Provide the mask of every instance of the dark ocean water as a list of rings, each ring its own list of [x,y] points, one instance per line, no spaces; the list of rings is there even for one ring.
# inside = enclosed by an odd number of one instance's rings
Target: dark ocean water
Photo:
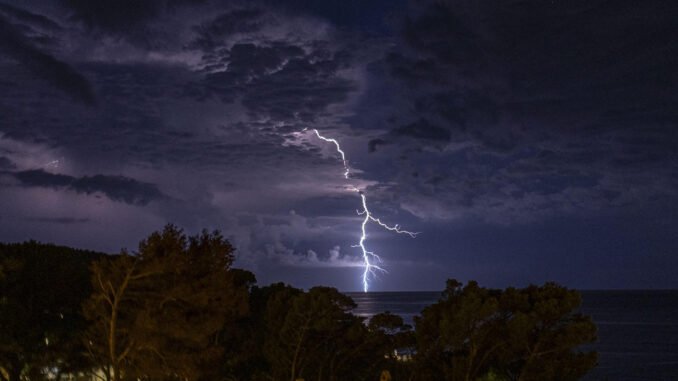
[[[585,347],[597,350],[599,354],[599,365],[583,379],[587,381],[607,380],[612,381],[678,381],[678,290],[669,290],[663,291],[629,290],[597,291],[581,291],[582,299],[581,312],[592,316],[598,327],[598,343]],[[440,292],[371,292],[369,293],[348,293],[359,306],[353,312],[364,317],[387,311],[401,316],[412,325],[413,318],[425,307],[439,300]]]

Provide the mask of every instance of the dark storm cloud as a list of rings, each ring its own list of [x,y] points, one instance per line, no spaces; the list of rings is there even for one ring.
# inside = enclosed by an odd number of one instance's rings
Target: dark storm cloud
[[[30,25],[34,25],[46,29],[62,29],[56,22],[45,16],[29,12],[23,9],[11,6],[11,5],[0,3],[0,13],[5,14],[8,18],[17,20],[19,22]]]
[[[358,200],[354,194],[343,195],[330,197],[326,196],[307,198],[290,206],[290,208],[299,214],[308,217],[352,217],[352,215],[345,212],[352,211],[356,207]]]
[[[252,12],[239,12],[233,5],[219,6],[208,5],[174,12],[163,6],[128,24],[128,29],[107,26],[97,16],[86,21],[83,15],[71,13],[60,21],[69,28],[68,43],[54,47],[70,53],[97,90],[99,106],[91,110],[74,110],[67,102],[38,99],[28,90],[14,88],[3,95],[0,110],[9,122],[3,128],[5,141],[20,169],[35,168],[63,155],[67,157],[63,169],[86,173],[132,173],[142,186],[102,184],[104,178],[81,178],[32,170],[13,176],[25,187],[4,187],[3,193],[26,198],[34,197],[47,206],[40,217],[58,221],[70,211],[51,206],[39,188],[55,188],[66,192],[94,194],[135,205],[145,205],[161,196],[160,188],[182,199],[167,207],[127,208],[96,199],[59,195],[63,200],[76,199],[100,211],[90,218],[86,207],[74,214],[92,219],[80,228],[90,230],[111,215],[134,219],[139,225],[173,220],[188,228],[214,227],[226,230],[246,261],[256,264],[272,256],[292,260],[308,250],[307,242],[323,242],[315,248],[322,258],[326,239],[332,247],[342,242],[347,229],[329,234],[330,229],[317,202],[314,216],[286,215],[303,198],[341,193],[341,168],[333,154],[326,155],[314,144],[287,144],[312,119],[319,128],[333,120],[340,121],[327,107],[344,102],[357,86],[341,70],[353,70],[351,57],[336,45],[324,22],[295,18],[290,21],[270,8]],[[245,17],[252,22],[233,34],[226,23]],[[258,223],[244,226],[237,217],[250,214]],[[57,229],[58,222],[40,224],[46,229]],[[21,205],[14,208],[14,215],[23,216]],[[331,224],[341,219],[331,215]],[[235,219],[224,218],[224,210]],[[137,231],[129,237],[140,238]]]
[[[251,43],[245,44],[236,44],[230,49],[219,55],[215,55],[207,69],[215,72],[206,74],[205,87],[216,94],[225,102],[231,102],[238,96],[245,94],[256,82],[267,81],[269,73],[280,70],[284,62],[304,56],[304,52],[300,47],[289,45],[276,44],[275,46],[258,46]]]
[[[256,32],[260,30],[264,27],[265,20],[263,20],[264,11],[257,8],[245,8],[241,9],[236,9],[222,14],[210,21],[195,27],[198,36],[192,45],[207,50],[211,50],[220,46],[225,38],[227,38],[234,34],[240,34]]]
[[[415,111],[433,114],[449,122],[449,126],[459,131],[487,128],[503,123],[532,130],[542,128],[546,122],[550,130],[571,134],[582,134],[629,128],[653,127],[678,121],[674,89],[678,78],[678,46],[672,37],[678,30],[672,16],[675,4],[653,1],[644,3],[641,8],[633,1],[617,2],[614,7],[603,1],[548,2],[534,1],[520,4],[449,2],[434,3],[418,17],[408,18],[402,32],[408,44],[422,55],[418,58],[406,58],[396,54],[389,57],[394,75],[423,91],[415,100]],[[486,121],[479,120],[475,115],[490,113]]]
[[[306,60],[292,60],[281,70],[275,74],[268,77],[268,81],[264,81],[252,84],[243,100],[243,104],[254,113],[267,115],[284,120],[291,120],[296,119],[308,122],[314,121],[329,105],[345,101],[349,93],[355,90],[353,83],[349,80],[333,75],[337,62],[333,60],[314,62]]]
[[[407,0],[375,0],[371,1],[353,0],[327,0],[323,1],[289,0],[282,1],[276,0],[263,0],[269,6],[282,7],[288,11],[296,14],[300,13],[307,14],[326,19],[335,24],[342,26],[350,26],[378,31],[385,29],[387,18],[393,9],[404,8],[406,7]]]
[[[407,136],[427,140],[449,142],[451,137],[450,133],[448,130],[432,125],[427,119],[422,119],[394,129],[390,132],[396,136]]]
[[[84,26],[87,32],[101,37],[110,36],[124,40],[134,45],[145,49],[164,48],[172,44],[167,38],[169,33],[176,37],[176,30],[170,31],[171,27],[162,25],[163,16],[180,14],[182,9],[200,5],[209,2],[200,0],[148,0],[144,1],[128,0],[103,0],[99,1],[77,0],[61,0],[60,4],[67,10],[70,21]]]
[[[68,94],[76,100],[92,107],[96,102],[95,97],[88,80],[70,65],[41,50],[32,44],[28,37],[23,34],[21,30],[25,28],[31,29],[29,25],[16,25],[0,15],[0,51],[10,58],[18,62],[34,76],[48,84]],[[37,20],[38,24],[45,24],[44,20],[38,14],[30,18],[20,12],[21,19]]]
[[[49,218],[39,218],[27,218],[28,221],[35,222],[51,223],[60,224],[81,224],[86,223],[90,221],[90,219],[86,218],[61,217]]]
[[[650,231],[660,217],[674,225],[678,171],[676,148],[676,44],[673,40],[676,10],[668,3],[594,2],[490,1],[328,1],[101,1],[63,0],[59,2],[0,0],[0,30],[0,240],[32,237],[113,252],[121,246],[132,247],[147,234],[171,221],[191,231],[218,228],[237,246],[238,264],[256,271],[258,278],[276,281],[293,266],[309,266],[305,280],[288,277],[302,287],[329,281],[314,270],[318,266],[354,266],[362,216],[354,214],[362,199],[349,186],[364,189],[370,210],[385,222],[425,233],[415,240],[370,226],[368,243],[401,278],[389,275],[375,282],[375,287],[421,289],[421,279],[429,279],[426,288],[441,287],[445,276],[469,275],[510,282],[531,280],[527,263],[549,263],[547,249],[562,246],[562,264],[570,259],[576,240],[564,233],[547,246],[537,241],[550,241],[559,217],[581,222],[592,216],[640,221]],[[582,242],[583,253],[616,252],[618,239],[636,229],[619,230],[608,224],[598,228],[610,231],[607,243]],[[498,231],[519,225],[523,247],[494,241]],[[313,128],[341,143],[352,173],[347,180],[335,145],[316,138]],[[334,284],[349,290],[360,284],[360,268]],[[408,261],[434,263],[438,275],[404,264]],[[403,19],[391,18],[395,30],[386,29],[389,12],[401,12]],[[479,256],[469,239],[490,248]],[[80,106],[96,99],[97,107]]]
[[[308,53],[300,46],[276,43],[269,46],[260,46],[249,43],[235,45],[224,53],[208,68],[215,72],[207,74],[205,80],[205,87],[225,102],[232,102],[238,98],[242,98],[242,104],[254,115],[260,115],[286,121],[292,120],[313,121],[331,104],[343,102],[355,88],[353,83],[337,74],[338,70],[348,68],[351,61],[350,55],[343,51],[335,52],[325,49],[321,46]]]
[[[11,160],[6,157],[0,157],[0,170],[5,170],[14,169],[17,167],[16,166]]]
[[[368,142],[368,152],[371,153],[376,152],[377,148],[382,145],[386,145],[391,143],[383,139],[373,139]]]
[[[154,184],[142,182],[123,176],[94,175],[94,176],[75,177],[67,175],[49,173],[42,170],[27,170],[13,173],[13,176],[25,186],[65,189],[87,194],[102,193],[111,200],[123,202],[130,204],[143,206],[152,201],[162,199],[166,197]]]
[[[465,2],[447,1],[422,4],[404,18],[400,34],[407,45],[386,54],[382,62],[406,95],[410,110],[392,113],[399,120],[382,139],[405,144],[407,168],[425,165],[431,169],[438,159],[465,168],[459,169],[446,165],[414,179],[401,175],[401,191],[410,186],[421,206],[429,196],[438,213],[454,215],[475,209],[479,214],[520,215],[519,220],[538,210],[538,215],[627,205],[629,198],[644,202],[667,198],[678,183],[676,147],[678,143],[678,45],[673,37],[678,34],[675,16],[678,6],[662,1],[636,2],[575,1],[561,2]],[[404,138],[419,139],[419,147],[437,147],[440,157],[405,143]],[[652,173],[644,183],[636,180],[644,173]],[[368,150],[373,151],[377,144],[369,143]],[[410,122],[415,117],[427,124]],[[433,177],[445,181],[428,182]],[[440,141],[447,145],[440,151]]]
[[[352,57],[334,43],[323,23],[297,19],[291,25],[273,9],[207,3],[188,8],[159,2],[129,21],[132,29],[150,28],[149,33],[142,33],[150,44],[139,44],[132,30],[121,38],[100,35],[119,32],[95,25],[117,24],[116,19],[126,17],[126,9],[107,16],[108,4],[69,3],[68,17],[59,21],[70,28],[69,43],[78,60],[77,66],[90,80],[98,95],[99,107],[91,112],[71,109],[61,101],[36,99],[30,96],[30,89],[17,89],[4,93],[4,104],[12,107],[0,108],[7,125],[4,129],[5,136],[21,140],[46,139],[56,145],[68,145],[75,156],[86,157],[94,153],[106,155],[112,162],[142,159],[148,162],[173,161],[196,163],[208,166],[234,159],[242,162],[266,143],[272,157],[285,139],[282,135],[308,127],[308,122],[320,123],[321,118],[334,119],[327,107],[345,102],[356,89],[355,81],[339,71],[352,69]],[[246,26],[233,36],[226,25],[237,20],[262,27]],[[83,21],[87,12],[93,13],[86,24],[96,29],[91,31],[72,21],[74,17]],[[226,136],[236,128],[242,132],[234,141]],[[205,109],[209,114],[209,122],[201,121]],[[226,142],[211,135],[219,130]],[[194,18],[182,18],[180,12],[189,12]],[[39,107],[43,117],[37,118],[33,111]],[[301,35],[304,29],[313,32],[312,36]],[[11,76],[16,67],[10,67],[6,75]],[[236,148],[242,139],[251,140]],[[221,106],[213,100],[225,101]],[[182,146],[174,144],[182,138]]]
[[[166,2],[156,1],[116,0],[89,1],[85,0],[61,0],[62,4],[73,11],[72,17],[83,22],[90,28],[100,28],[108,30],[120,31],[124,31],[144,23],[157,15]]]

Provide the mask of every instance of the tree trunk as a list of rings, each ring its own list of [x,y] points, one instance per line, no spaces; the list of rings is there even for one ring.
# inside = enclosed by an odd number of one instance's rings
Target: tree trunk
[[[21,363],[18,357],[19,356],[14,355],[11,361],[11,364],[10,369],[7,370],[8,376],[8,380],[11,381],[20,381],[21,369],[22,371]]]
[[[473,365],[473,363],[477,354],[478,349],[476,345],[471,345],[469,356],[468,363],[465,376],[465,381],[470,381]]]
[[[518,381],[521,381],[525,379],[527,371],[536,355],[540,343],[538,341],[530,352],[529,356],[520,372],[519,376]]]
[[[12,368],[8,373],[9,377],[9,381],[20,381],[20,377],[21,371],[20,369],[16,369]]]
[[[291,376],[290,380],[295,381],[297,375],[296,371],[296,367],[298,359],[298,357],[305,334],[310,324],[310,316],[305,322],[300,335],[299,339],[297,343],[292,361],[291,372]]]

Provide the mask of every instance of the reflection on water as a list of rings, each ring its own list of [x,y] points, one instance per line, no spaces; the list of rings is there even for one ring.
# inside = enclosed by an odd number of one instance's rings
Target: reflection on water
[[[402,317],[407,324],[413,324],[413,320],[414,316],[419,314],[422,309],[429,305],[436,303],[440,299],[441,292],[370,292],[366,293],[358,292],[346,293],[352,297],[358,306],[353,313],[359,316],[369,317],[378,313],[387,311]]]

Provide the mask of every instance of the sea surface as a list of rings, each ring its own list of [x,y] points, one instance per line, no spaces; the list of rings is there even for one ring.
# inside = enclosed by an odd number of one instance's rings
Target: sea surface
[[[589,381],[607,380],[612,381],[678,381],[678,290],[589,290],[581,292],[582,298],[582,306],[579,311],[591,316],[598,327],[598,342],[582,349],[586,350],[593,349],[599,352],[599,365],[583,379]],[[440,292],[370,292],[366,293],[348,293],[359,306],[352,312],[359,315],[368,317],[381,312],[389,311],[402,317],[407,323],[412,324],[414,317],[425,307],[436,302],[440,296]]]

